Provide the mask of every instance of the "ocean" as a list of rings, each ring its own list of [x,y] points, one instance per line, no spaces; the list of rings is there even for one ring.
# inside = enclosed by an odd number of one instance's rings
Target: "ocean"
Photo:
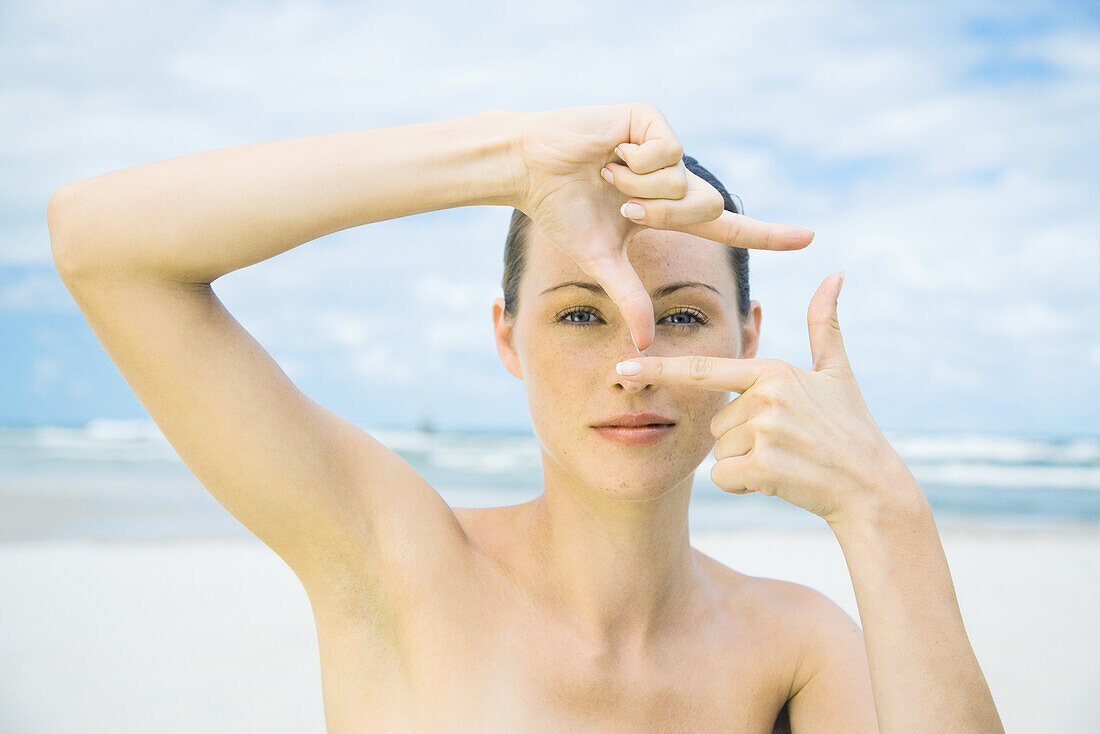
[[[247,531],[203,489],[151,421],[96,420],[79,427],[0,427],[0,542],[73,538],[119,540],[239,536]],[[1082,522],[1100,524],[1100,437],[886,432],[887,437],[920,482],[939,524],[963,522],[1032,528]],[[540,451],[534,435],[506,433],[463,433],[373,430],[369,433],[399,454],[429,481],[452,507],[480,507],[521,503],[541,492]],[[689,518],[691,529],[793,528],[825,525],[821,519],[776,497],[725,494],[711,482],[709,473],[714,461],[709,455],[697,471]]]

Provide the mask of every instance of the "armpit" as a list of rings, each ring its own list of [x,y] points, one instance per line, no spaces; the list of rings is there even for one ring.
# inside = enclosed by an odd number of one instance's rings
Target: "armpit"
[[[791,734],[791,730],[787,703],[784,704],[779,713],[773,728],[772,734]]]

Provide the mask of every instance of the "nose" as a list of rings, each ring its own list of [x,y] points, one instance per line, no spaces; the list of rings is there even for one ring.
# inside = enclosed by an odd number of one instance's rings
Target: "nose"
[[[629,393],[638,393],[652,388],[651,384],[642,383],[637,381],[628,381],[621,378],[616,382],[616,389],[621,389]]]
[[[613,389],[617,391],[621,390],[630,393],[635,393],[652,389],[654,385],[635,379],[629,379],[617,373],[615,365],[619,362],[629,360],[638,356],[637,352],[631,344],[629,351],[619,354],[608,367],[609,372],[608,385]]]

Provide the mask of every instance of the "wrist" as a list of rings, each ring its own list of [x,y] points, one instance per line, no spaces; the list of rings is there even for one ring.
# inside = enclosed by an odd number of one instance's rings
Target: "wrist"
[[[931,509],[921,487],[906,465],[899,460],[897,467],[893,467],[881,478],[868,485],[868,491],[863,494],[863,501],[830,518],[826,518],[828,524],[838,537],[850,534],[854,531],[879,530],[908,525],[917,520],[931,515]]]
[[[522,114],[497,108],[474,116],[480,135],[471,136],[472,146],[468,151],[480,165],[479,186],[475,186],[473,199],[465,203],[509,206],[517,209],[523,197],[526,184],[526,169],[521,155],[522,141]]]
[[[498,130],[501,137],[500,160],[500,170],[503,174],[501,204],[513,208],[520,209],[527,192],[529,177],[527,167],[522,154],[524,114],[507,110],[497,109],[485,113],[488,119],[493,120],[493,129]]]
[[[450,207],[484,205],[514,206],[520,201],[519,190],[525,172],[520,153],[522,133],[521,114],[498,109],[465,116],[378,130],[389,137],[371,143],[389,147],[393,160],[407,177],[404,190],[398,188],[396,198],[402,205],[398,210],[386,213],[386,219]],[[371,177],[378,176],[378,168],[371,168]]]

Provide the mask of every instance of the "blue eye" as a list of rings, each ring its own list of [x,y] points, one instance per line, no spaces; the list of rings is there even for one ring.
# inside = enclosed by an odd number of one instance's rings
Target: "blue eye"
[[[558,321],[573,325],[584,325],[597,323],[598,317],[596,312],[587,308],[572,308],[558,314],[557,319]]]
[[[692,329],[707,323],[706,318],[700,313],[691,309],[682,309],[669,314],[666,317],[673,326]]]
[[[603,322],[597,312],[593,309],[586,307],[574,307],[558,313],[554,320],[573,326],[587,326]],[[668,314],[665,318],[670,325],[685,330],[691,330],[707,323],[707,318],[699,312],[692,309],[683,308]]]

